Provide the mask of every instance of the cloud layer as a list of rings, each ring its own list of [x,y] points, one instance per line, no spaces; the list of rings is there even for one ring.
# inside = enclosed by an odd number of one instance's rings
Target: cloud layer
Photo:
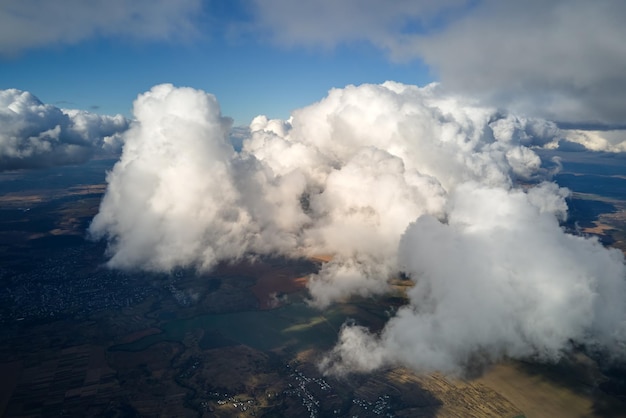
[[[90,158],[96,151],[104,148],[113,149],[119,148],[120,133],[128,128],[128,121],[120,115],[114,116],[104,116],[78,110],[64,110],[48,104],[44,104],[31,93],[14,89],[0,90],[0,171],[16,169],[33,168],[64,164],[81,163]]]
[[[469,93],[491,104],[531,115],[564,122],[589,122],[621,126],[626,117],[626,46],[620,40],[626,38],[626,29],[622,23],[626,10],[626,4],[619,0],[603,0],[591,3],[583,0],[529,1],[522,3],[510,0],[485,0],[477,2],[449,0],[436,2],[424,1],[402,1],[388,2],[379,0],[333,2],[328,0],[307,1],[306,9],[296,7],[287,0],[271,0],[268,8],[266,2],[257,1],[255,21],[260,30],[276,42],[287,45],[315,45],[328,48],[345,43],[367,41],[387,52],[393,60],[422,59],[447,87],[456,92]]]
[[[623,109],[626,90],[626,46],[618,40],[626,36],[626,31],[620,19],[626,14],[626,4],[617,0],[605,0],[591,4],[582,0],[541,2],[535,1],[522,3],[510,1],[502,2],[489,0],[484,2],[474,11],[434,36],[416,41],[415,48],[429,65],[433,67],[447,86],[454,90],[483,96],[492,102],[505,104],[508,108],[554,120],[572,122],[592,122],[622,125],[626,114]]]
[[[322,366],[328,372],[364,371],[389,364],[406,364],[418,370],[437,370],[453,373],[506,356],[555,360],[576,341],[598,349],[623,347],[626,336],[626,310],[621,302],[626,296],[626,275],[622,253],[604,248],[594,239],[566,234],[558,224],[567,217],[567,190],[547,181],[551,174],[531,147],[557,144],[564,133],[552,123],[505,113],[444,92],[436,83],[422,88],[389,82],[331,90],[325,99],[294,112],[288,121],[255,117],[238,152],[228,141],[231,120],[222,116],[215,96],[193,89],[159,84],[134,101],[135,123],[124,135],[123,155],[109,175],[107,192],[89,230],[95,238],[108,238],[111,267],[167,271],[179,265],[208,270],[220,261],[237,259],[252,254],[281,254],[287,256],[334,255],[308,283],[313,303],[321,307],[353,294],[368,295],[386,291],[388,280],[403,271],[416,284],[409,292],[409,304],[398,311],[379,336],[357,326],[346,326]]]
[[[122,36],[138,39],[155,39],[160,40],[193,35],[196,31],[191,18],[201,10],[201,0],[181,0],[174,2],[163,0],[98,0],[86,2],[81,0],[65,0],[61,3],[38,0],[6,0],[0,7],[0,54],[14,54],[26,49],[57,44],[72,44],[88,39],[97,35]]]
[[[301,45],[322,46],[328,48],[333,47],[339,43],[367,40],[395,55],[399,47],[398,41],[418,29],[424,31],[433,27],[433,21],[461,11],[467,6],[468,0],[443,0],[435,3],[427,0],[402,0],[391,2],[376,0],[347,0],[340,2],[329,0],[317,0],[298,5],[288,0],[252,0],[256,29],[267,34],[273,41],[287,46]]]

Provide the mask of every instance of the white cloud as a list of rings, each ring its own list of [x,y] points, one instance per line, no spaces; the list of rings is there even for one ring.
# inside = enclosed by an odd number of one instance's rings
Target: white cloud
[[[387,52],[392,59],[403,60],[422,59],[446,87],[455,92],[469,93],[491,104],[521,113],[552,120],[580,123],[622,124],[626,116],[626,45],[622,41],[626,36],[623,18],[626,13],[626,3],[620,0],[603,0],[592,2],[581,0],[531,1],[521,2],[512,0],[454,1],[386,1],[382,0],[350,1],[312,0],[303,5],[284,0],[256,1],[255,17],[257,25],[276,42],[287,45],[314,45],[330,47],[355,41],[367,41]]]
[[[614,354],[622,352],[626,338],[626,308],[622,302],[626,294],[626,271],[621,251],[604,249],[597,239],[578,237],[564,233],[550,210],[555,195],[545,194],[551,202],[540,202],[521,191],[487,188],[469,182],[456,189],[450,200],[447,224],[428,216],[421,217],[407,229],[400,245],[400,263],[416,284],[409,292],[410,303],[398,311],[378,337],[361,327],[344,327],[338,344],[324,361],[323,368],[329,372],[340,373],[371,370],[386,364],[403,364],[420,371],[439,371],[456,374],[505,357],[556,360],[576,342],[584,342],[590,348],[612,349]]]
[[[254,8],[257,30],[267,33],[272,40],[283,45],[306,45],[328,47],[334,47],[337,43],[367,40],[395,54],[397,39],[401,38],[415,26],[431,27],[434,19],[460,9],[467,4],[468,0],[447,0],[435,2],[424,0],[397,0],[392,2],[377,0],[346,0],[342,1],[322,0],[309,1],[305,3],[297,3],[287,0],[254,0]]]
[[[421,88],[389,82],[380,85],[363,85],[331,90],[326,99],[294,112],[290,121],[269,121],[261,116],[252,122],[250,140],[244,142],[243,150],[259,159],[277,175],[293,172],[302,173],[308,180],[305,188],[311,221],[298,233],[306,254],[331,253],[336,256],[309,284],[316,305],[322,306],[355,292],[364,295],[380,292],[386,288],[386,279],[397,270],[396,255],[400,236],[411,221],[426,213],[443,218],[447,192],[463,182],[472,180],[495,186],[510,187],[513,177],[531,178],[544,175],[538,155],[523,145],[542,144],[554,141],[558,130],[545,121],[531,120],[502,114],[494,109],[479,106],[466,99],[446,94],[437,84]],[[503,119],[509,128],[503,133]]]
[[[170,85],[161,85],[138,97],[134,105],[135,123],[125,135],[122,157],[108,176],[108,189],[90,229],[94,236],[110,236],[113,255],[110,264],[116,267],[138,267],[151,270],[167,270],[176,265],[186,265],[196,262],[212,267],[217,259],[240,257],[246,249],[248,216],[240,206],[240,196],[234,184],[230,160],[235,150],[226,140],[231,121],[221,117],[218,104],[213,96],[189,88],[175,89]]]
[[[626,130],[603,130],[605,131],[589,130],[572,129],[570,130],[563,130],[565,140],[574,143],[581,145],[587,150],[596,151],[602,151],[620,153],[626,152]]]
[[[0,54],[13,54],[26,49],[54,44],[73,44],[98,35],[111,36],[127,36],[138,39],[163,39],[187,37],[196,33],[192,19],[193,15],[200,12],[202,2],[198,0],[180,0],[175,2],[164,0],[92,0],[88,1],[78,0],[64,0],[60,2],[52,2],[44,0],[6,0],[0,6]]]
[[[62,109],[62,112],[68,116],[71,122],[68,128],[68,132],[75,136],[82,138],[88,142],[98,145],[102,148],[111,152],[121,152],[122,142],[121,134],[129,127],[129,122],[126,118],[119,114],[114,116],[102,115],[81,110],[71,109]]]
[[[618,0],[604,0],[591,3],[583,0],[546,2],[542,1],[521,2],[487,0],[463,18],[450,24],[439,33],[415,40],[414,49],[439,75],[448,88],[481,96],[490,101],[516,111],[558,121],[621,124],[626,116],[624,102],[626,90],[626,46],[621,41],[626,35],[622,19],[626,12],[626,4]]]
[[[41,102],[30,93],[14,89],[0,90],[0,171],[6,170],[39,167],[62,164],[67,164],[84,162],[100,149],[106,147],[118,140],[120,133],[128,128],[128,121],[120,115],[114,116],[105,116],[77,110],[64,110]]]
[[[335,89],[324,100],[295,112],[289,122],[257,117],[251,124],[249,138],[243,141],[242,152],[236,152],[223,136],[226,128],[211,120],[222,120],[215,98],[200,91],[158,85],[135,102],[135,126],[125,134],[123,157],[110,176],[109,192],[91,230],[97,235],[108,235],[112,239],[113,265],[169,269],[178,264],[194,264],[207,267],[222,259],[251,252],[298,252],[302,254],[335,253],[342,272],[352,260],[359,260],[355,278],[371,272],[361,291],[380,290],[396,264],[394,259],[399,238],[408,224],[424,213],[443,216],[447,192],[461,182],[471,180],[510,188],[512,175],[541,173],[537,156],[510,135],[502,136],[490,126],[497,111],[476,106],[462,99],[443,94],[437,85],[421,88],[392,83]],[[218,237],[223,240],[215,254],[202,252]],[[320,301],[326,277],[316,282],[315,294]],[[177,237],[176,224],[195,233]],[[189,185],[179,175],[186,171]],[[188,228],[183,215],[190,212]],[[334,271],[332,262],[325,271]],[[222,178],[213,185],[210,179]],[[171,235],[176,245],[168,244]],[[233,239],[233,248],[225,244]]]
[[[346,326],[324,366],[330,371],[364,370],[390,363],[403,363],[417,369],[456,372],[478,359],[489,361],[505,356],[555,359],[575,341],[607,347],[626,342],[622,301],[626,294],[624,259],[618,251],[604,249],[597,241],[565,234],[558,222],[566,218],[568,191],[548,182],[528,185],[524,191],[516,185],[516,178],[534,181],[550,176],[531,147],[557,143],[564,133],[550,122],[512,115],[446,92],[435,84],[422,88],[390,82],[379,85],[350,86],[330,91],[325,99],[294,112],[288,121],[255,118],[239,153],[228,141],[229,120],[222,117],[215,97],[198,90],[161,85],[138,97],[134,105],[135,123],[124,136],[123,156],[109,175],[107,192],[90,230],[94,236],[109,239],[110,266],[164,271],[180,265],[207,269],[219,262],[254,254],[280,254],[286,256],[335,255],[310,281],[309,287],[314,304],[321,307],[353,294],[368,295],[386,291],[388,279],[403,269],[417,284],[409,293],[411,303],[397,313],[378,338],[362,328]]]

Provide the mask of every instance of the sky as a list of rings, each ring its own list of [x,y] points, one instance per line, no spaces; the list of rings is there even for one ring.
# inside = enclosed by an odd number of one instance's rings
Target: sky
[[[331,88],[349,84],[380,83],[390,79],[415,84],[425,84],[433,79],[427,69],[417,60],[398,64],[383,57],[380,50],[363,41],[348,45],[294,47],[259,37],[242,26],[250,13],[244,1],[221,1],[180,2],[180,16],[169,21],[167,13],[171,12],[167,2],[137,2],[115,1],[110,4],[131,9],[130,3],[138,3],[137,11],[145,15],[146,20],[163,25],[162,31],[147,35],[142,28],[119,32],[118,24],[126,24],[126,17],[111,16],[106,20],[100,17],[114,7],[105,2],[61,2],[64,18],[52,21],[47,19],[37,1],[9,1],[0,6],[0,22],[7,20],[16,24],[22,8],[31,15],[27,17],[34,27],[22,26],[8,34],[10,25],[3,24],[5,42],[0,45],[0,88],[15,88],[29,91],[43,101],[57,106],[130,116],[133,101],[137,95],[160,83],[172,83],[179,86],[193,86],[215,94],[220,101],[224,114],[234,118],[237,125],[246,125],[261,112],[271,117],[287,118],[292,110],[323,98]],[[86,20],[85,27],[77,29],[75,34],[66,34],[66,12],[71,21]],[[11,43],[10,38],[20,38],[32,30],[42,32]],[[41,24],[50,26],[49,31],[39,27],[35,22],[46,19]]]
[[[14,88],[30,91],[44,102],[55,105],[129,116],[135,96],[162,82],[199,88],[218,96],[225,114],[235,119],[236,125],[247,125],[257,113],[286,119],[291,111],[323,98],[328,90],[349,84],[380,83],[389,80],[419,85],[438,80],[451,89],[473,95],[490,103],[577,126],[621,127],[625,125],[626,69],[626,30],[621,23],[626,7],[620,0],[584,1],[543,1],[447,0],[443,1],[317,0],[304,3],[287,0],[186,0],[173,3],[162,0],[63,1],[54,3],[38,0],[4,0],[0,6],[0,88]]]
[[[320,366],[328,373],[363,372],[393,364],[453,374],[507,357],[554,362],[581,344],[602,355],[623,360],[626,346],[626,268],[622,252],[602,246],[597,238],[565,230],[570,192],[552,180],[561,167],[559,159],[542,158],[546,150],[605,155],[622,162],[626,151],[626,28],[626,3],[620,0],[515,1],[509,0],[313,0],[305,3],[288,0],[149,0],[10,0],[0,3],[0,170],[29,169],[58,164],[78,164],[104,151],[118,160],[107,176],[107,190],[87,233],[91,239],[107,240],[109,268],[168,272],[179,266],[210,270],[220,262],[239,260],[255,254],[292,257],[333,256],[308,282],[311,304],[322,309],[346,297],[382,294],[400,273],[414,282],[406,301],[378,334],[348,323]],[[233,146],[233,124],[248,126],[237,131],[238,146]]]

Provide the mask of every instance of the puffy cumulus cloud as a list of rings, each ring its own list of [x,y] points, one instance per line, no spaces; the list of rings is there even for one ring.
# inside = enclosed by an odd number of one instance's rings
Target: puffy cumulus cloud
[[[318,243],[317,253],[334,253],[334,259],[323,267],[320,273],[310,281],[309,288],[316,304],[323,307],[335,300],[357,293],[363,295],[382,292],[386,287],[385,279],[397,271],[396,254],[399,238],[408,224],[421,214],[426,213],[442,216],[446,193],[436,179],[422,175],[418,171],[407,172],[401,159],[377,148],[364,148],[355,155],[339,170],[332,171],[326,180],[323,192],[309,198],[313,213],[325,215],[306,232],[311,242]]]
[[[90,143],[96,144],[105,150],[116,153],[121,151],[122,143],[122,139],[121,134],[128,128],[130,123],[126,118],[119,114],[114,116],[102,115],[82,110],[70,109],[62,109],[62,112],[68,116],[71,122],[68,128],[68,132],[75,137],[81,138]]]
[[[436,83],[423,88],[391,82],[380,85],[349,86],[343,89],[333,89],[325,99],[308,107],[294,111],[290,121],[266,121],[273,126],[264,129],[260,119],[254,120],[252,138],[243,149],[258,156],[279,172],[303,166],[314,178],[326,178],[331,167],[340,167],[355,154],[355,150],[365,147],[375,147],[401,158],[407,170],[418,170],[421,174],[436,177],[446,189],[461,181],[476,179],[493,184],[509,185],[512,169],[506,154],[511,151],[510,158],[520,160],[513,150],[519,147],[544,144],[555,140],[559,131],[548,122],[504,115],[493,108],[480,106],[473,101],[447,93]],[[286,152],[300,157],[290,164],[293,159],[281,157]],[[522,171],[512,174],[524,174],[520,163],[516,166]]]
[[[0,8],[0,54],[12,54],[26,49],[60,43],[75,43],[97,35],[112,36],[129,36],[140,39],[167,39],[173,37],[190,36],[196,32],[192,17],[201,10],[202,2],[198,0],[182,0],[174,2],[163,0],[92,0],[87,2],[80,0],[65,0],[61,3],[42,0],[6,0]]]
[[[456,92],[470,93],[490,103],[527,114],[558,121],[622,124],[626,115],[626,45],[619,40],[626,38],[626,29],[622,23],[626,10],[626,3],[620,0],[601,0],[593,3],[583,0],[526,1],[503,0],[463,1],[413,1],[355,0],[336,2],[329,0],[312,0],[303,5],[284,0],[259,1],[254,14],[257,26],[277,42],[289,45],[321,45],[327,47],[355,41],[366,41],[388,52],[394,60],[418,59],[424,61],[447,87]]]
[[[577,341],[595,348],[613,348],[617,354],[624,348],[626,339],[626,308],[622,302],[626,294],[626,272],[622,252],[604,249],[596,239],[575,236],[564,233],[553,214],[561,212],[565,206],[562,197],[556,199],[552,185],[541,185],[538,193],[485,187],[470,182],[457,188],[450,197],[447,222],[443,223],[429,215],[422,216],[407,229],[400,242],[399,263],[416,283],[408,292],[410,303],[400,309],[379,335],[373,335],[366,329],[358,326],[344,327],[337,345],[321,365],[328,372],[340,373],[371,370],[383,365],[404,364],[420,371],[442,371],[446,373],[459,373],[504,357],[556,360]]]
[[[215,262],[250,252],[295,252],[306,255],[331,253],[337,256],[312,283],[313,294],[322,305],[359,287],[359,292],[380,291],[397,264],[395,259],[399,238],[408,224],[424,213],[443,218],[447,192],[461,182],[472,180],[508,188],[516,176],[531,177],[542,172],[537,155],[522,144],[550,141],[537,135],[529,140],[525,121],[507,118],[508,131],[503,135],[503,116],[491,108],[479,107],[460,98],[444,95],[436,84],[422,88],[389,82],[382,85],[351,86],[331,91],[324,100],[295,112],[289,121],[269,120],[263,115],[254,119],[240,152],[235,151],[225,136],[228,131],[214,97],[189,88],[177,89],[169,85],[158,86],[138,98],[134,106],[135,124],[125,135],[123,157],[109,176],[109,191],[91,228],[95,236],[108,236],[112,242],[112,265],[167,269],[180,264],[211,267]],[[353,284],[336,293],[334,276],[354,277]]]
[[[251,138],[244,142],[243,153],[254,156],[278,175],[300,172],[308,179],[305,190],[307,214],[312,220],[299,235],[306,254],[331,253],[335,256],[309,284],[316,305],[324,306],[336,299],[355,293],[366,295],[386,289],[386,279],[397,270],[396,255],[400,236],[408,224],[424,213],[444,218],[447,192],[461,183],[471,180],[508,189],[515,178],[532,179],[546,174],[539,158],[527,145],[542,144],[554,141],[558,130],[547,122],[505,115],[493,108],[481,107],[466,99],[446,94],[436,83],[423,88],[390,82],[379,85],[350,86],[332,90],[322,101],[295,111],[289,121],[268,120],[261,116],[251,123]]]
[[[415,283],[408,306],[401,308],[378,337],[355,325],[343,327],[338,344],[323,364],[328,372],[364,370],[392,363],[404,363],[420,370],[457,371],[478,359],[489,361],[505,356],[554,359],[574,341],[605,346],[624,341],[624,309],[619,302],[625,295],[624,259],[618,252],[604,249],[596,240],[568,235],[558,225],[567,215],[567,190],[541,180],[551,176],[532,147],[553,146],[564,134],[551,122],[509,114],[445,92],[436,83],[422,88],[389,82],[379,85],[350,86],[330,91],[323,100],[293,112],[289,121],[255,117],[239,151],[235,150],[228,139],[229,120],[222,117],[215,97],[198,90],[161,85],[138,97],[134,107],[136,122],[125,135],[122,157],[109,175],[107,192],[90,230],[94,236],[109,239],[110,263],[114,267],[165,270],[182,265],[203,269],[251,254],[279,254],[287,256],[334,255],[308,283],[313,303],[321,307],[353,294],[369,295],[386,291],[388,280],[403,270]]]
[[[159,85],[139,97],[134,104],[135,123],[125,135],[123,154],[108,176],[108,189],[90,229],[93,236],[110,236],[113,255],[110,264],[117,267],[139,267],[152,270],[166,269],[200,260],[202,265],[212,265],[215,259],[222,257],[235,258],[241,255],[248,239],[247,215],[239,203],[239,194],[234,184],[230,159],[234,151],[227,138],[230,121],[221,117],[218,104],[214,97],[191,89],[176,89],[169,85]]]
[[[586,150],[618,153],[622,153],[626,152],[626,130],[621,129],[615,130],[604,130],[602,131],[592,130],[568,129],[563,131],[563,140],[558,143],[559,148],[569,149],[567,145],[576,144]]]
[[[545,173],[538,156],[525,145],[553,141],[555,133],[549,123],[512,117],[443,93],[437,84],[422,88],[389,82],[382,85],[353,86],[332,90],[324,100],[294,112],[290,121],[270,120],[263,116],[255,118],[239,153],[223,137],[226,127],[203,128],[201,121],[222,120],[214,98],[199,91],[159,85],[135,102],[135,125],[126,135],[123,157],[110,176],[109,192],[91,229],[95,236],[108,235],[112,240],[112,265],[167,269],[179,264],[193,264],[209,268],[217,261],[251,252],[295,252],[308,255],[332,253],[336,256],[311,283],[311,290],[317,302],[322,305],[355,291],[365,294],[383,290],[386,278],[397,269],[396,254],[400,236],[409,224],[424,213],[444,218],[447,191],[468,180],[509,188],[514,177],[531,178]],[[171,246],[168,239],[181,221],[196,235],[180,235]],[[204,254],[202,249],[211,247],[217,236],[224,240],[215,253]],[[176,187],[185,169],[190,180],[189,185]],[[176,211],[194,213],[186,222]],[[214,185],[208,180],[218,175],[223,180]],[[170,200],[173,204],[155,206],[153,202]],[[223,243],[233,241],[233,249]],[[125,205],[129,199],[138,205]]]
[[[98,150],[102,148],[114,149],[120,138],[119,134],[128,128],[128,121],[120,115],[114,116],[99,115],[79,110],[64,110],[48,104],[44,104],[31,93],[14,89],[0,91],[0,171],[7,170],[39,167],[62,164],[68,164],[84,162]]]

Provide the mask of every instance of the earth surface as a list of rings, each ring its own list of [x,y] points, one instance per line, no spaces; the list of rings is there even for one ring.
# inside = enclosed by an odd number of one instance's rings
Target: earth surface
[[[85,233],[105,190],[105,173],[115,161],[95,160],[85,165],[0,174],[0,405],[0,415],[7,417],[68,416],[128,417],[332,417],[626,417],[626,367],[612,365],[579,350],[553,365],[511,360],[497,364],[472,377],[452,378],[437,374],[419,375],[401,367],[339,378],[323,376],[316,367],[324,353],[333,346],[343,322],[354,321],[373,330],[382,329],[392,310],[406,303],[405,292],[410,281],[394,279],[390,293],[376,298],[351,298],[321,311],[307,305],[306,276],[318,270],[324,259],[257,258],[218,266],[213,272],[200,274],[190,269],[179,269],[167,274],[115,271],[105,267],[106,245],[88,240]],[[575,233],[598,235],[604,244],[626,250],[626,166],[623,159],[595,154],[551,152],[543,158],[561,156],[564,168],[554,179],[574,192],[569,200],[570,218],[563,226]]]

